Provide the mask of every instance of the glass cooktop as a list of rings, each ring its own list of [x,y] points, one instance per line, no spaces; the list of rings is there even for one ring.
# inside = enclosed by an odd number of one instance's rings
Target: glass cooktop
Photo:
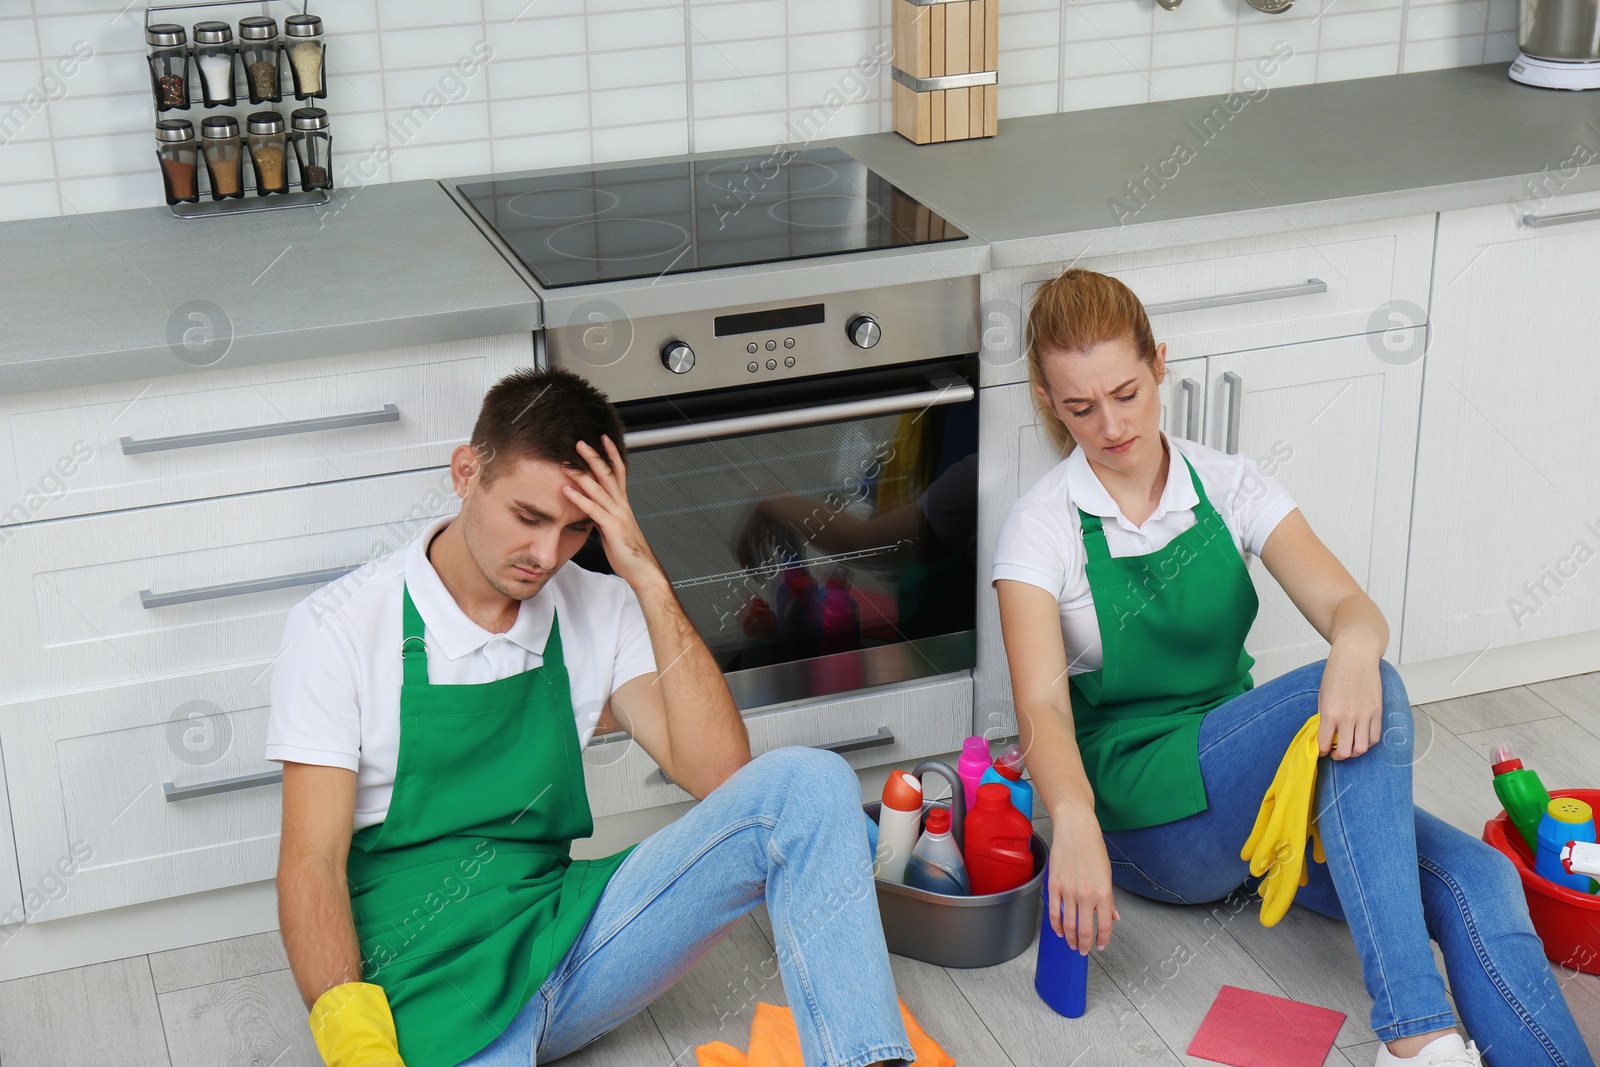
[[[823,148],[707,160],[574,171],[459,185],[458,189],[546,288],[660,276],[701,270],[962,240],[968,235],[839,149]]]

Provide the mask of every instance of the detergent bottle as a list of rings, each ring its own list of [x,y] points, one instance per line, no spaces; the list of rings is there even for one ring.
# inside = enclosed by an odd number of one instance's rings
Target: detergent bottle
[[[1012,802],[1019,812],[1031,821],[1034,808],[1034,793],[1032,785],[1022,778],[1023,758],[1021,747],[1012,743],[980,778],[980,785],[988,783],[998,783],[1009,787]]]
[[[1036,966],[1035,988],[1038,995],[1051,1009],[1068,1018],[1077,1018],[1085,1015],[1088,972],[1088,956],[1072,949],[1065,936],[1056,934],[1050,922],[1049,907],[1049,864],[1047,860],[1042,887],[1044,903]],[[1074,922],[1076,917],[1068,916],[1065,921]]]
[[[1538,829],[1535,868],[1536,872],[1551,882],[1582,893],[1590,892],[1590,877],[1586,874],[1569,872],[1561,862],[1561,854],[1569,842],[1592,843],[1597,839],[1593,808],[1587,803],[1574,797],[1557,797],[1550,800]]]
[[[891,772],[883,790],[876,845],[874,876],[895,883],[904,882],[907,863],[917,842],[920,829],[923,803],[923,789],[919,778],[905,771],[897,769]]]
[[[951,817],[948,808],[935,807],[929,810],[925,830],[913,851],[905,872],[905,885],[930,892],[947,895],[966,896],[971,894],[969,878],[959,849],[951,834]]]
[[[1531,852],[1537,852],[1539,826],[1551,799],[1536,772],[1525,769],[1513,746],[1507,742],[1495,746],[1492,758],[1493,787],[1509,819],[1522,835]]]
[[[979,736],[970,736],[964,740],[962,753],[958,762],[958,774],[963,787],[967,810],[974,808],[977,802],[976,793],[980,780],[991,765],[993,758],[986,738]]]
[[[1032,822],[1017,810],[1007,789],[999,783],[990,782],[978,786],[976,806],[967,813],[964,829],[965,839],[963,852],[973,895],[1000,893],[1026,883],[1033,876],[1034,866],[1031,846]]]
[[[848,581],[841,566],[827,579],[820,596],[819,621],[821,636],[820,654],[824,655],[857,649],[860,643],[859,608],[850,591]]]

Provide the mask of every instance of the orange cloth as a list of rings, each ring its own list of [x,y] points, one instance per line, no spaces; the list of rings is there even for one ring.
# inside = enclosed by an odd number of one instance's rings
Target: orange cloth
[[[803,1067],[798,1031],[790,1009],[766,1003],[756,1003],[748,1055],[723,1042],[713,1042],[696,1047],[698,1067]],[[898,1006],[915,1056],[916,1067],[955,1067],[955,1061],[921,1028],[901,999]]]

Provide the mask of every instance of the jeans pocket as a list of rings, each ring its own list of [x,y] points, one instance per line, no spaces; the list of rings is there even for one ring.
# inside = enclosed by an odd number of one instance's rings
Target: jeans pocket
[[[1192,902],[1180,895],[1171,891],[1153,879],[1132,862],[1111,860],[1112,875],[1114,884],[1144,897],[1170,903],[1187,904]]]

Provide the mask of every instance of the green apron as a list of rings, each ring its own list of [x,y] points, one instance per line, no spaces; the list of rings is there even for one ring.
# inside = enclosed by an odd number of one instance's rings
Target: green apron
[[[570,859],[570,841],[593,833],[558,619],[554,616],[541,667],[484,684],[429,685],[422,619],[406,589],[403,594],[403,681],[400,700],[401,738],[394,787],[386,819],[353,835],[347,866],[352,908],[366,979],[383,987],[392,1007],[402,1056],[409,1067],[454,1067],[491,1043],[535,994],[583,931],[609,879],[632,848],[595,861]]]
[[[1240,552],[1187,460],[1173,449],[1173,458],[1183,458],[1196,491],[1195,524],[1155,553],[1111,558],[1100,518],[1079,510],[1087,558],[1086,571],[1097,616],[1104,657],[1101,670],[1069,676],[1075,731],[1102,830],[1128,830],[1175,821],[1207,808],[1198,755],[1198,735],[1204,713],[1253,687],[1249,671],[1255,662],[1242,647],[1258,609],[1258,599]]]

